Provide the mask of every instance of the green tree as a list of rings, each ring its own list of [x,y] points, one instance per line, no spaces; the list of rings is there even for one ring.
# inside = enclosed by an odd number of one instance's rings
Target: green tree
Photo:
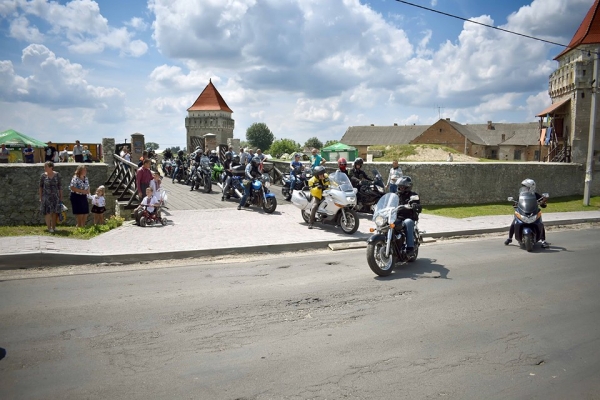
[[[290,139],[278,139],[280,140],[275,140],[272,144],[269,149],[269,153],[273,156],[278,157],[286,153],[290,154],[294,152],[299,151],[301,148],[300,144]]]
[[[246,138],[251,146],[252,147],[263,149],[268,149],[274,141],[275,137],[266,124],[262,123],[254,123],[246,130]]]
[[[152,150],[156,150],[160,147],[159,144],[158,144],[154,142],[146,142],[146,148],[151,148]]]
[[[316,137],[311,137],[313,138],[309,138],[305,143],[304,147],[312,149],[313,148],[319,149],[323,148],[323,143]]]
[[[324,144],[323,148],[324,146],[324,148],[335,144],[340,142],[337,140],[329,140]]]
[[[177,154],[180,149],[180,146],[173,146],[175,147],[171,147],[164,150],[166,151],[167,150],[171,150],[171,152],[175,155]]]

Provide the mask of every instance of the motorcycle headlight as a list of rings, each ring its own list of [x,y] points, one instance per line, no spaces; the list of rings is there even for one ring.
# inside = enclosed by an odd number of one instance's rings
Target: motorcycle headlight
[[[376,186],[378,191],[382,193],[386,193],[385,192],[384,188],[378,185]]]
[[[271,187],[270,186],[270,181],[265,181],[264,183],[264,187],[267,188]]]
[[[346,201],[350,204],[355,204],[356,202],[356,197],[354,196],[348,196],[350,197],[346,197]]]
[[[378,227],[379,227],[383,226],[386,222],[386,220],[383,216],[379,215],[375,218],[375,222]]]

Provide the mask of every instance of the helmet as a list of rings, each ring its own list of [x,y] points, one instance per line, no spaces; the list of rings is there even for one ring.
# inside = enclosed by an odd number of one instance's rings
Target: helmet
[[[233,162],[239,164],[240,162],[240,157],[239,155],[235,155],[233,158]]]
[[[253,157],[251,160],[251,164],[254,166],[258,166],[259,165],[261,161],[259,157]]]
[[[361,168],[364,162],[362,158],[357,158],[355,159],[353,165],[355,169],[358,164],[359,166],[360,164]]]
[[[411,190],[413,184],[412,179],[408,176],[403,176],[397,181],[398,191],[401,192],[406,192]]]
[[[233,159],[231,158],[233,157],[231,152],[229,151],[228,150],[225,154],[225,159],[229,160]]]
[[[210,154],[212,155],[216,155],[217,154],[216,150],[211,150]]]
[[[322,166],[318,166],[313,169],[313,175],[318,177],[320,175],[325,174],[325,167]]]
[[[347,162],[345,158],[341,158],[339,159],[338,160],[338,168],[342,171],[346,171]]]
[[[534,180],[527,178],[529,179],[526,179],[521,182],[521,186],[522,190],[520,191],[527,191],[532,194],[535,194],[536,188],[536,184]]]
[[[179,156],[183,156],[184,154],[183,150],[179,150],[178,153]]]
[[[201,147],[200,146],[196,146],[195,151],[201,150]]]
[[[204,149],[200,148],[196,150],[197,155],[202,156],[203,154],[203,150]]]

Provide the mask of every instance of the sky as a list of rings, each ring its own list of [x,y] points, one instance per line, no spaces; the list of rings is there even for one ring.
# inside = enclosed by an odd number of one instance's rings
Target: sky
[[[548,77],[559,65],[553,59],[564,48],[438,14],[393,0],[52,0],[0,0],[0,132],[10,128],[43,141],[101,143],[102,138],[114,138],[119,143],[138,132],[162,148],[186,145],[185,116],[210,79],[234,113],[234,137],[245,140],[247,127],[256,122],[266,123],[277,139],[292,139],[302,144],[315,135],[322,141],[341,139],[349,126],[373,125],[429,125],[444,117],[465,124],[479,124],[488,122],[535,122],[535,114],[552,103],[548,93]],[[514,0],[492,1],[470,0],[411,0],[414,4],[561,44],[568,45],[594,0]]]

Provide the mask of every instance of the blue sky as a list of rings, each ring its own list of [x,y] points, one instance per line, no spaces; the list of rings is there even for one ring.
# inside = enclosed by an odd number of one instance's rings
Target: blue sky
[[[211,79],[232,110],[236,125],[234,136],[245,140],[246,128],[255,122],[266,122],[277,138],[289,138],[302,143],[315,135],[323,141],[340,138],[350,125],[432,124],[441,116],[461,123],[510,122],[534,122],[534,115],[552,102],[547,94],[548,76],[558,65],[553,59],[562,48],[454,19],[391,0],[158,0],[98,1],[0,0],[0,130],[13,129],[42,140],[100,142],[103,137],[114,137],[119,143],[136,131],[164,147],[185,145],[185,112]],[[594,0],[481,1],[477,0],[412,0],[416,4],[559,43],[568,44]]]

